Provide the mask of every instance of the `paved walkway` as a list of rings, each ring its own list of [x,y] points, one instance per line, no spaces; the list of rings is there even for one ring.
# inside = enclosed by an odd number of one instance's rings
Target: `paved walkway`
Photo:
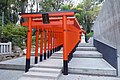
[[[68,74],[70,75],[65,76],[67,75],[61,75],[59,79],[60,80],[120,80],[120,78],[116,77],[110,77],[106,76],[108,77],[102,76],[95,76],[89,75],[85,74],[87,75],[75,74]],[[0,69],[0,80],[17,80],[23,75],[24,71],[14,70],[4,70]],[[6,61],[0,62],[0,65],[5,64],[13,64],[11,65],[17,64],[18,66],[22,65],[23,67],[25,64],[25,57],[20,57],[22,58],[18,58]],[[32,57],[31,60],[31,64],[35,63],[34,62],[34,57]],[[53,58],[50,59],[45,61],[50,62],[48,61],[52,62],[49,64],[54,63],[56,62],[53,62],[49,61]],[[62,56],[61,56],[56,60],[60,61],[59,58],[60,60]],[[40,79],[35,79],[38,80],[42,80]],[[61,65],[57,64],[55,65],[59,65],[59,66]],[[56,57],[56,55],[53,56]],[[45,66],[44,63],[43,65]],[[81,63],[80,61],[79,63]],[[60,64],[62,64],[61,62]],[[7,67],[9,67],[8,65]],[[41,64],[42,66],[42,63]]]
[[[24,71],[14,70],[6,70],[0,69],[0,80],[17,80],[23,75]]]
[[[120,80],[120,78],[116,77],[108,77],[102,76],[98,76],[84,75],[80,75],[74,74],[70,74],[66,76],[65,75],[61,75],[59,79],[60,80]]]
[[[0,69],[15,69],[16,71],[16,69],[20,70],[24,70],[25,68],[26,56],[22,56],[24,57],[15,58],[13,59],[0,62]],[[31,67],[34,63],[34,56],[31,56],[31,59],[30,61]],[[39,61],[39,58],[38,59]]]
[[[120,78],[116,77],[110,77],[98,76],[84,75],[70,74],[66,76],[65,75],[61,75],[59,79],[60,80],[120,80]],[[23,75],[24,71],[12,70],[1,70],[0,68],[0,80],[17,80]]]

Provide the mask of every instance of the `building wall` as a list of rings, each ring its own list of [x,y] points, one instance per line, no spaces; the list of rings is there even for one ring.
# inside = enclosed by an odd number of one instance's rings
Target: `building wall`
[[[105,3],[104,1],[103,6],[98,16],[96,22],[95,20],[94,29],[94,44],[97,48],[99,52],[100,51],[103,55],[104,59],[110,63],[113,67],[117,69],[119,77],[120,75],[120,0],[105,0]]]

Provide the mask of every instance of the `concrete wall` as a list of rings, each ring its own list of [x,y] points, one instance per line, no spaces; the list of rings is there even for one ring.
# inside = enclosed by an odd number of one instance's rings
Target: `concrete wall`
[[[117,69],[119,77],[120,75],[120,0],[106,0],[104,3],[102,8],[95,22],[94,27],[94,44],[103,55],[105,60],[107,61],[114,67]],[[114,63],[116,64],[113,64]]]

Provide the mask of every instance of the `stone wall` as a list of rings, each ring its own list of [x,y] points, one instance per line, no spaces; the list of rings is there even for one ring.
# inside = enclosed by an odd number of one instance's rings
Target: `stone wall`
[[[97,48],[99,52],[100,51],[103,55],[104,59],[109,62],[112,66],[116,68],[119,76],[120,76],[120,0],[105,0],[105,1],[101,10],[95,22],[94,27],[94,44]]]

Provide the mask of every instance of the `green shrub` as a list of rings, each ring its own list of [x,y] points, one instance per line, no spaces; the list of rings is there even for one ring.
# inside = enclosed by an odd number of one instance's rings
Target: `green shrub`
[[[92,38],[94,33],[92,32],[91,32],[87,34],[86,33],[86,37],[88,40],[91,36]]]
[[[2,34],[3,39],[2,42],[10,42],[8,41],[12,42],[13,46],[19,46],[20,47],[25,46],[26,34],[27,36],[26,32],[27,34],[27,28],[20,26],[21,25],[17,25],[10,23],[12,24],[7,24],[4,26],[3,35]],[[0,31],[1,33],[1,28]]]
[[[32,36],[32,45],[36,45],[35,44],[36,37],[34,36]]]

